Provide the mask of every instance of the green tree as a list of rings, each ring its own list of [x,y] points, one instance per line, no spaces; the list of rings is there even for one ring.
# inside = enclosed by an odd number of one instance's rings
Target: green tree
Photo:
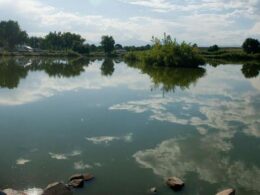
[[[8,49],[14,49],[15,45],[23,43],[27,41],[28,36],[26,32],[21,30],[20,26],[19,26],[18,22],[10,20],[8,21],[1,21],[0,24],[0,39],[1,45],[2,45]]]
[[[111,54],[112,50],[113,51],[115,47],[115,41],[112,36],[102,36],[101,45],[103,48],[105,52],[105,53],[110,54]]]
[[[256,39],[251,38],[247,38],[244,42],[242,46],[243,50],[247,53],[256,53],[260,51],[260,44],[258,40]]]
[[[208,49],[209,52],[214,52],[219,50],[219,49],[218,45],[212,45],[214,46],[210,46]]]
[[[43,47],[43,43],[44,39],[41,37],[36,37],[32,36],[34,37],[29,37],[27,41],[27,44],[34,48],[42,48]]]

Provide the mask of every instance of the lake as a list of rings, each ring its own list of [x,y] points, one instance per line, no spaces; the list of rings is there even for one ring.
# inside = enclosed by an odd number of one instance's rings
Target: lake
[[[112,195],[116,194],[133,195],[144,195],[152,187],[157,187],[159,194],[170,195],[174,192],[165,185],[165,179],[170,176],[177,176],[185,181],[185,188],[176,194],[199,195],[214,194],[223,189],[232,187],[236,189],[239,195],[256,195],[260,193],[260,81],[259,70],[254,65],[242,64],[208,65],[193,69],[178,69],[148,68],[143,66],[127,64],[119,59],[84,59],[48,58],[0,58],[0,151],[1,155],[0,166],[0,189],[11,188],[22,190],[33,188],[44,188],[50,183],[57,181],[66,181],[74,173],[89,172],[95,175],[96,179],[85,185],[84,189],[75,191],[75,194]]]

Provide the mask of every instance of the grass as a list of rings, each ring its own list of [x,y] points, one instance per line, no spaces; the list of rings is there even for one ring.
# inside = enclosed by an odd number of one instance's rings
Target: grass
[[[217,51],[213,52],[209,52],[207,48],[199,48],[199,51],[200,53],[204,58],[212,60],[213,59],[231,60],[234,61],[251,60],[260,60],[260,53],[256,54],[248,54],[243,51],[242,48],[221,48]]]

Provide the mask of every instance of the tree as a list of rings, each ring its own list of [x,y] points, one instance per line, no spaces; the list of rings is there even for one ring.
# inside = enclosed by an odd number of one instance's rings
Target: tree
[[[115,49],[123,49],[123,46],[120,44],[116,44],[115,47]]]
[[[3,46],[9,49],[14,49],[15,45],[23,43],[27,40],[28,36],[26,32],[21,30],[20,26],[19,26],[18,22],[10,20],[8,21],[4,21],[0,22],[0,41]]]
[[[258,40],[256,39],[251,38],[247,38],[244,42],[242,46],[243,50],[247,53],[256,53],[260,51],[260,44]]]
[[[29,45],[34,48],[42,48],[43,47],[43,43],[44,39],[40,37],[33,37],[35,36],[28,38],[27,43]]]
[[[219,49],[218,45],[212,45],[214,46],[210,46],[208,49],[209,52],[214,52],[219,50]]]
[[[102,36],[101,45],[103,48],[105,52],[105,53],[110,54],[111,54],[111,53],[114,49],[115,45],[115,41],[112,36]]]

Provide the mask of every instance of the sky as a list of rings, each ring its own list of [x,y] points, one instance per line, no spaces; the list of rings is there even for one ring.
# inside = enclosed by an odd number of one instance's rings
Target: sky
[[[192,43],[196,43],[200,46],[207,46],[215,44],[222,46],[240,46],[247,37],[251,37],[260,39],[260,0],[0,0],[0,20],[14,20],[18,21],[22,29],[27,31],[30,36],[44,36],[51,31],[71,32],[80,34],[90,43],[99,43],[102,35],[111,35],[115,38],[116,42],[125,45],[142,45],[150,43],[152,36],[161,37],[166,33],[177,39],[178,42],[184,41]]]

